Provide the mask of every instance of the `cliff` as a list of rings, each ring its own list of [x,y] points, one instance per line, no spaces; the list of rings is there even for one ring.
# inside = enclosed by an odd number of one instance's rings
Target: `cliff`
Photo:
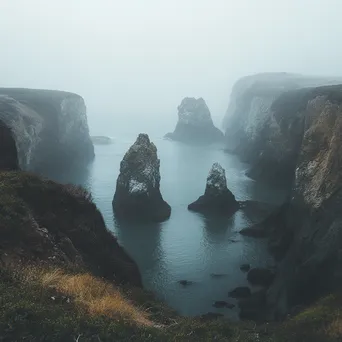
[[[203,98],[196,99],[187,97],[183,99],[181,103],[178,107],[178,121],[174,132],[166,134],[165,137],[170,139],[193,144],[207,144],[223,142],[223,134],[219,129],[214,126],[209,109]]]
[[[277,113],[282,110],[292,113],[300,101],[300,96],[295,95],[287,100],[287,96],[291,97],[289,91],[299,89],[324,85],[341,83],[341,79],[334,79],[314,77],[284,73],[264,73],[245,77],[236,82],[232,90],[230,101],[223,123],[225,132],[227,150],[239,154],[244,160],[253,164],[252,168],[248,173],[252,178],[270,181],[270,177],[276,180],[290,177],[287,168],[283,169],[283,165],[278,163],[280,154],[284,153],[292,160],[292,156],[288,156],[298,143],[297,138],[301,134],[300,117]],[[293,147],[286,146],[287,150],[277,140],[279,130],[284,134],[293,134]],[[280,108],[285,100],[287,108]],[[285,125],[292,125],[292,129],[287,130]],[[278,98],[283,94],[287,94],[282,99]],[[287,137],[289,144],[292,137]],[[268,160],[270,155],[272,160]]]
[[[84,100],[78,95],[67,92],[44,90],[0,88],[0,118],[5,136],[6,144],[13,150],[12,136],[15,144],[18,165],[21,169],[46,174],[62,171],[73,166],[80,166],[86,164],[94,158],[94,149],[89,134]],[[3,146],[1,160],[15,158],[13,154],[9,158],[9,152]]]
[[[336,291],[342,286],[342,265],[341,261],[342,245],[342,230],[340,208],[342,194],[341,151],[342,113],[342,85],[334,85],[320,87],[298,89],[280,93],[270,104],[268,109],[261,114],[262,124],[253,126],[254,130],[249,131],[246,127],[242,134],[245,138],[237,148],[238,153],[245,153],[246,159],[252,164],[248,174],[257,179],[278,180],[289,187],[288,201],[265,223],[268,227],[270,251],[275,255],[279,263],[275,280],[267,294],[267,301],[273,317],[284,317],[296,305],[310,302],[326,293]],[[262,112],[257,110],[254,115]]]
[[[270,141],[277,141],[279,146],[278,153],[285,151],[284,155],[278,154],[278,164],[281,164],[294,174],[289,204],[281,215],[279,222],[275,222],[271,244],[272,250],[280,250],[285,251],[278,257],[283,257],[278,270],[278,276],[273,286],[269,291],[269,303],[273,309],[275,315],[283,316],[292,306],[306,301],[310,301],[323,293],[338,290],[342,284],[342,261],[341,257],[342,245],[342,218],[340,208],[342,193],[342,174],[341,170],[342,162],[341,156],[342,150],[341,140],[342,124],[342,85],[316,88],[311,90],[293,92],[282,96],[274,105],[274,121],[278,130],[273,130]]]
[[[13,171],[9,172],[0,172],[0,267],[14,260],[18,263],[41,262],[62,267],[74,267],[84,269],[118,283],[130,283],[137,286],[141,286],[141,279],[137,266],[118,244],[115,238],[107,229],[101,214],[92,201],[90,194],[81,188],[71,185],[63,185],[20,171]]]

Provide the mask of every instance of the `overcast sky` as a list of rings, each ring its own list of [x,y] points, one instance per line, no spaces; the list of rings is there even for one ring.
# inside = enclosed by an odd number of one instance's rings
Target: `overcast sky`
[[[0,0],[0,86],[44,88],[66,90],[78,93],[86,99],[91,119],[112,115],[143,115],[150,116],[177,115],[176,107],[184,96],[203,96],[215,117],[222,117],[227,106],[231,87],[236,79],[247,74],[265,71],[283,71],[322,75],[342,75],[341,20],[342,0],[169,0]]]

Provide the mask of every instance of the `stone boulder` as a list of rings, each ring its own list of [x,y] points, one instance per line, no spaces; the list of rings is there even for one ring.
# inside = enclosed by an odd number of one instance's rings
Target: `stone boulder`
[[[183,99],[181,103],[178,107],[178,121],[174,132],[166,134],[165,137],[170,139],[187,143],[198,144],[208,144],[222,142],[224,141],[224,133],[214,126],[209,109],[202,97],[197,99],[188,97]]]
[[[193,211],[200,212],[204,214],[218,214],[230,216],[239,209],[239,204],[232,193],[227,187],[227,183],[225,173],[225,171],[219,163],[214,163],[211,169],[207,178],[206,187],[204,195],[200,196],[196,201],[188,205],[188,209]]]
[[[121,219],[121,218],[138,221],[160,222],[168,219],[171,213],[171,207],[164,201],[160,192],[160,161],[157,156],[157,148],[150,140],[147,134],[139,134],[138,138],[126,153],[120,165],[120,173],[117,180],[116,191],[112,202],[114,211],[116,218]]]

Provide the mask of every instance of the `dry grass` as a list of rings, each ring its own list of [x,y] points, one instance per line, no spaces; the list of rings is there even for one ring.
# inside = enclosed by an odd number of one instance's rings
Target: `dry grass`
[[[126,298],[121,291],[108,282],[92,275],[88,273],[69,274],[60,269],[45,269],[33,267],[29,267],[21,272],[21,279],[30,283],[35,282],[44,289],[53,289],[57,292],[67,297],[81,310],[85,310],[91,316],[103,315],[110,318],[131,322],[148,327],[158,327],[149,318],[147,313],[142,309],[135,305]]]
[[[342,336],[342,318],[339,313],[339,315],[331,322],[326,330],[326,334],[331,337],[334,338],[341,338]]]

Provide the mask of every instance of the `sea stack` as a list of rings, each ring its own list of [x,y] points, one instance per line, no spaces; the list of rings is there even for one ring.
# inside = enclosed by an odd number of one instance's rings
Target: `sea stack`
[[[205,214],[218,214],[230,216],[239,209],[239,204],[232,193],[227,187],[225,171],[222,166],[218,163],[214,163],[211,169],[207,178],[206,187],[204,195],[200,196],[196,201],[188,205],[188,209],[194,211],[199,212]]]
[[[209,109],[203,98],[195,98],[185,97],[178,107],[178,121],[175,129],[173,133],[169,133],[165,135],[165,138],[193,144],[208,144],[222,142],[224,139],[224,134],[219,129],[214,126]]]
[[[157,156],[157,148],[150,140],[147,134],[139,134],[138,138],[126,153],[120,165],[120,173],[117,180],[116,191],[113,200],[113,208],[116,218],[147,222],[160,222],[168,219],[171,213],[171,208],[168,203],[164,201],[160,192],[160,161]]]

